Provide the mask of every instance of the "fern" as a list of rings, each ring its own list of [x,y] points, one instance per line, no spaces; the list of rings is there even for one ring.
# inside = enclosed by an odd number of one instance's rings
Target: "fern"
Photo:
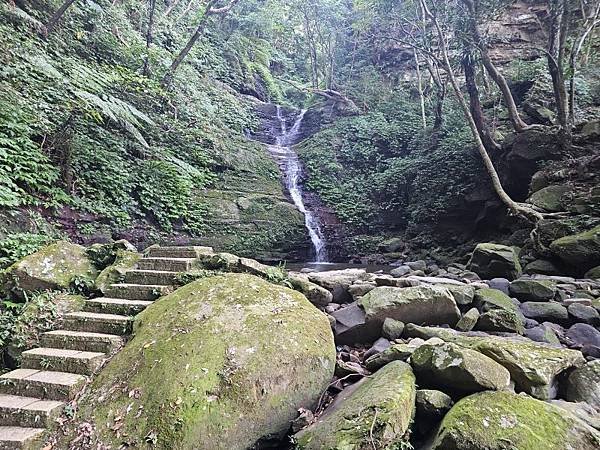
[[[141,134],[138,128],[142,127],[142,122],[151,125],[155,123],[145,114],[130,104],[110,95],[97,95],[86,91],[76,90],[74,93],[81,102],[81,106],[82,110],[97,121],[101,121],[101,117],[103,116],[116,123],[128,132],[139,142],[144,146],[148,148],[148,144]]]

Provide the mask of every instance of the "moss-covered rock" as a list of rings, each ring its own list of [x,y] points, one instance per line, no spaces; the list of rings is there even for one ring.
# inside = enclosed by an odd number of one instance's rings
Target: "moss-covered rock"
[[[551,280],[531,279],[521,279],[513,281],[510,285],[510,294],[522,301],[530,300],[531,301],[544,301],[553,299],[557,290],[555,282]]]
[[[506,392],[483,392],[466,397],[454,405],[444,418],[434,444],[432,450],[497,450],[502,449],[537,450],[541,449],[550,450],[589,450],[598,449],[600,445],[600,434],[582,421],[561,408],[523,395],[518,395]]]
[[[590,269],[595,266],[600,265],[600,226],[596,226],[590,230],[576,234],[563,237],[556,240],[550,244],[550,248],[553,253],[564,261],[572,265],[577,266],[581,269]]]
[[[426,386],[436,388],[447,388],[459,393],[471,393],[486,390],[503,390],[508,388],[510,383],[510,375],[507,369],[490,358],[475,350],[469,349],[453,343],[442,342],[440,343],[424,344],[414,351],[409,361],[417,375],[419,386]]]
[[[422,286],[402,288],[384,286],[373,289],[361,298],[358,303],[364,308],[367,322],[382,322],[389,317],[406,323],[431,324],[444,324],[455,325],[460,318],[460,312],[452,295],[446,288],[435,286]]]
[[[600,360],[594,360],[579,368],[571,373],[567,382],[566,399],[575,402],[586,402],[600,412]]]
[[[110,285],[118,282],[124,276],[126,272],[134,268],[142,255],[139,253],[122,249],[117,249],[114,263],[102,270],[95,281],[96,288],[103,293],[108,289]]]
[[[508,338],[493,336],[473,336],[447,329],[428,327],[422,327],[411,324],[406,326],[405,335],[426,339],[437,337],[447,342],[452,342],[478,351],[491,358],[508,369],[515,384],[515,389],[520,392],[522,391],[541,399],[555,398],[558,387],[557,383],[559,376],[569,369],[581,366],[586,362],[581,352],[574,350],[559,348],[521,338]]]
[[[92,439],[117,448],[124,442],[140,449],[149,438],[159,449],[247,449],[261,439],[281,435],[287,431],[299,408],[312,408],[333,376],[335,357],[333,337],[327,317],[310,304],[303,295],[290,289],[274,285],[249,274],[228,274],[198,280],[157,301],[136,317],[134,338],[103,370],[80,405],[80,420],[95,422],[96,431]]]
[[[584,277],[590,279],[600,279],[600,266],[596,266],[585,273]]]
[[[399,361],[395,361],[388,364],[370,377],[364,379],[342,392],[324,414],[313,424],[293,436],[297,449],[308,450],[361,450],[372,449],[375,441],[376,448],[401,448],[402,442],[406,441],[406,433],[414,415],[416,390],[413,372],[408,364]]]
[[[5,293],[20,296],[20,291],[29,292],[48,290],[59,290],[68,288],[71,282],[76,278],[92,282],[96,279],[98,272],[87,255],[84,247],[64,241],[58,241],[22,259],[6,269],[2,276],[3,289]]]
[[[522,273],[522,269],[516,252],[514,248],[502,245],[490,243],[479,243],[476,247],[468,264],[467,268],[476,273],[483,279],[502,278],[506,278],[512,280],[519,277]]]
[[[571,191],[571,187],[564,185],[551,185],[543,188],[534,193],[527,201],[539,208],[552,212],[556,212],[564,210],[564,200],[563,200],[567,193]]]

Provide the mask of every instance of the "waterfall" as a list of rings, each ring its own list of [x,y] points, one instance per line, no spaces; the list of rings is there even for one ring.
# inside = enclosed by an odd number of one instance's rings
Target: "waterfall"
[[[283,116],[281,107],[277,105],[277,121],[279,125],[279,129],[272,130],[275,138],[275,145],[268,145],[268,150],[278,163],[284,175],[285,185],[295,205],[300,212],[304,214],[305,220],[305,225],[307,229],[314,248],[316,262],[327,262],[327,258],[326,243],[317,218],[305,205],[300,179],[302,174],[302,169],[297,155],[292,147],[297,141],[300,128],[306,112],[306,110],[300,111],[294,119],[292,127],[288,130],[288,125],[284,116]]]

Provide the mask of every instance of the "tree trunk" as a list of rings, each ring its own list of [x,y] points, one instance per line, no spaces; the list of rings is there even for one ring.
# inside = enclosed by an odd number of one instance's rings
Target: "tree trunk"
[[[500,179],[491,159],[487,152],[477,128],[476,124],[461,90],[453,70],[450,62],[444,34],[437,19],[429,10],[424,2],[426,0],[420,0],[423,7],[427,13],[428,18],[432,21],[438,37],[440,49],[442,53],[443,60],[449,79],[451,85],[463,112],[473,136],[479,153],[492,183],[493,188],[503,203],[512,211],[530,220],[537,221],[543,218],[541,214],[529,207],[515,202],[505,191],[502,186]]]
[[[550,33],[548,51],[548,66],[552,81],[557,113],[558,121],[561,126],[564,130],[570,129],[570,125],[568,119],[568,98],[565,85],[564,72],[564,60],[565,46],[568,23],[568,6],[565,0],[551,0],[551,18]]]
[[[156,2],[156,0],[150,0],[150,8],[148,22],[148,27],[146,35],[146,54],[144,62],[143,71],[143,75],[147,76],[149,72],[149,57],[150,57],[149,53],[153,38],[152,31],[153,31],[154,17]]]
[[[67,9],[76,1],[74,0],[66,0],[60,7],[52,16],[49,20],[45,28],[45,32],[46,36],[52,32],[57,24],[64,14]]]
[[[427,127],[427,122],[425,106],[425,100],[423,88],[422,83],[422,79],[420,67],[420,62],[418,56],[417,50],[413,49],[414,56],[416,69],[417,79],[417,88],[420,100],[421,116],[424,131]]]
[[[470,101],[470,110],[477,128],[478,133],[481,137],[487,151],[490,152],[496,152],[500,150],[500,146],[495,141],[492,137],[484,115],[479,96],[479,92],[476,81],[476,74],[474,65],[473,54],[469,51],[462,57],[462,63],[464,71],[467,90]]]
[[[501,91],[504,101],[508,110],[509,118],[515,131],[521,132],[527,129],[528,125],[521,119],[512,93],[505,78],[498,70],[490,58],[487,46],[483,40],[477,26],[476,17],[476,5],[473,0],[462,0],[467,8],[469,15],[469,31],[475,44],[479,49],[484,67]]]

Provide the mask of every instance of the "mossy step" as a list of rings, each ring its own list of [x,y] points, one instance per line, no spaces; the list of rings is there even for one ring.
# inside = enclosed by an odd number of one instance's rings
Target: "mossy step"
[[[185,272],[190,270],[193,268],[194,258],[175,258],[153,257],[147,257],[149,258],[144,258],[138,261],[137,268],[140,270],[171,271],[176,272]]]
[[[44,370],[52,370],[87,375],[91,375],[99,369],[107,356],[103,353],[64,349],[48,348],[36,348],[22,353],[22,368]]]
[[[126,273],[125,278],[125,282],[128,283],[152,285],[172,285],[176,283],[176,279],[179,272],[159,270],[131,270]]]
[[[120,284],[112,284],[105,293],[108,297],[132,300],[154,300],[166,294],[172,290],[172,287],[167,285],[146,285],[122,283]]]
[[[0,394],[0,426],[37,427],[41,427],[48,428],[52,426],[55,419],[59,417],[64,407],[65,403],[59,401],[49,400],[44,400],[37,398]]]
[[[140,300],[132,300],[113,298],[107,298],[104,297],[88,300],[87,300],[84,306],[85,311],[100,313],[104,313],[120,315],[133,316],[141,312],[148,306],[153,303],[152,301]]]
[[[129,316],[110,314],[87,312],[73,312],[65,315],[63,325],[65,329],[73,331],[79,331],[120,335],[130,334],[132,330],[133,318]]]
[[[45,430],[41,428],[18,427],[12,426],[0,426],[0,450],[35,450],[39,449]]]
[[[65,401],[72,400],[84,385],[86,381],[86,377],[82,375],[70,373],[38,370],[36,369],[17,369],[0,376],[0,393],[33,397],[50,400]]]
[[[122,337],[114,334],[66,330],[54,330],[42,334],[40,340],[42,346],[53,348],[60,348],[84,351],[105,353],[110,354],[121,348],[124,342]]]
[[[168,246],[160,247],[153,247],[148,250],[148,256],[153,257],[187,258],[195,258],[201,255],[210,254],[215,253],[211,247],[192,246],[186,247]]]

